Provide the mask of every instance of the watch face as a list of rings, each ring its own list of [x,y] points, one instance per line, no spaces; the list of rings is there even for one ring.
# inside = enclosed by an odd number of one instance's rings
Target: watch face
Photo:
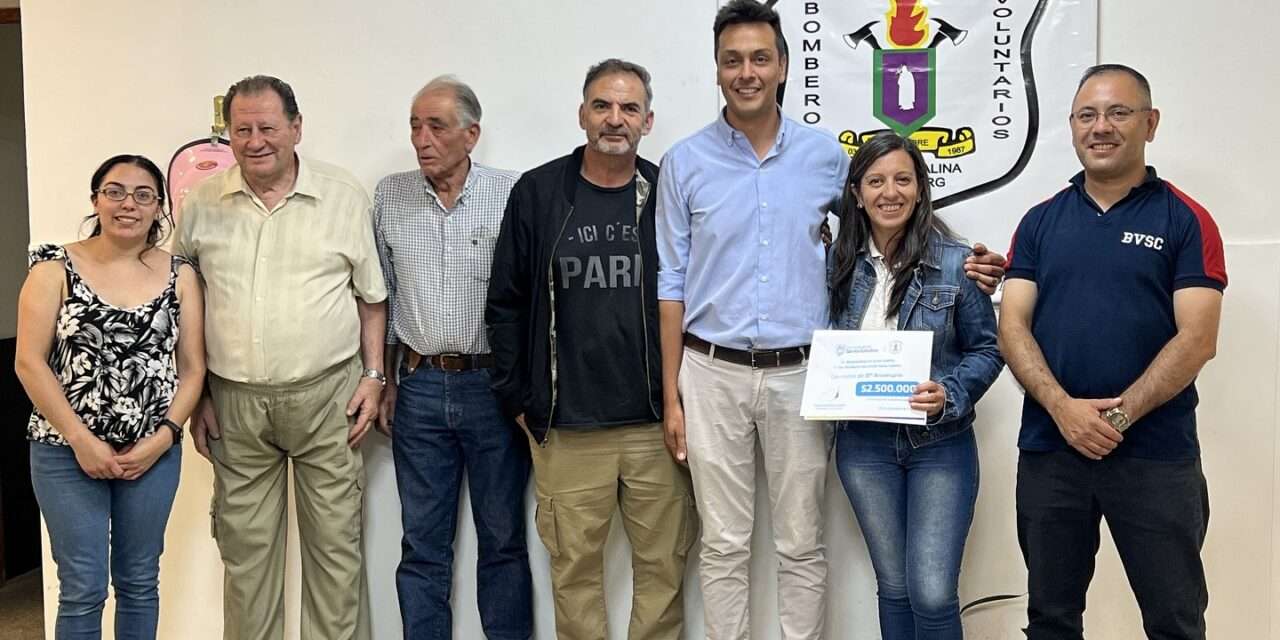
[[[1117,408],[1114,408],[1104,413],[1104,416],[1111,425],[1121,432],[1129,426],[1129,420],[1127,415],[1121,410]]]

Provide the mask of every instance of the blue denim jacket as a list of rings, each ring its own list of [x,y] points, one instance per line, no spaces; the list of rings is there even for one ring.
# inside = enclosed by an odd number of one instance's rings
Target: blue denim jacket
[[[963,264],[970,251],[969,246],[935,233],[931,236],[924,256],[914,273],[898,315],[898,330],[933,330],[931,379],[944,386],[946,398],[943,411],[930,419],[927,425],[907,427],[908,439],[913,447],[920,447],[962,432],[973,426],[975,405],[999,375],[1004,363],[997,347],[996,322],[992,301],[964,273]],[[876,273],[864,248],[851,283],[848,305],[838,313],[835,329],[859,329],[876,285]],[[873,428],[879,423],[839,422],[839,428]]]

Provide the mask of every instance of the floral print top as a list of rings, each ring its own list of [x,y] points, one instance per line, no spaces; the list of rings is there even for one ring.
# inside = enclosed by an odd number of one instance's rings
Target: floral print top
[[[64,261],[68,293],[59,312],[49,363],[74,411],[93,434],[112,445],[126,445],[153,434],[172,402],[177,384],[175,356],[178,335],[180,307],[176,290],[178,267],[186,260],[174,255],[167,287],[153,300],[131,308],[120,308],[101,300],[76,271],[66,250],[58,245],[41,245],[29,254],[29,268],[42,261],[57,260]],[[69,444],[37,409],[28,422],[28,440],[62,446]]]

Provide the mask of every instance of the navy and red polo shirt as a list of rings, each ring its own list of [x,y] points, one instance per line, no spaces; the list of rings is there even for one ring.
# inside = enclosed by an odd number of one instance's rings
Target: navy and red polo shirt
[[[1035,281],[1038,289],[1031,329],[1053,375],[1071,397],[1110,398],[1118,396],[1138,378],[1176,333],[1173,292],[1186,286],[1225,290],[1227,279],[1222,242],[1216,225],[1206,209],[1147,168],[1147,178],[1104,214],[1085,190],[1083,171],[1072,178],[1070,186],[1028,212],[1016,229],[1008,258],[1007,277]],[[1131,426],[1112,455],[1171,460],[1196,458],[1199,454],[1195,415],[1198,398],[1194,383]],[[1069,446],[1046,410],[1029,395],[1025,397],[1018,448],[1030,451],[1056,451]]]

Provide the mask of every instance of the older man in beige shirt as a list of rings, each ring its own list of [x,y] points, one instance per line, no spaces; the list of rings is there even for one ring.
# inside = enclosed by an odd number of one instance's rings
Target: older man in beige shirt
[[[195,447],[214,464],[213,528],[225,566],[224,638],[238,640],[283,638],[287,472],[292,459],[302,554],[302,637],[332,640],[369,637],[361,540],[363,460],[355,450],[375,419],[385,378],[382,370],[386,291],[372,235],[370,198],[356,180],[344,170],[294,155],[303,124],[290,86],[275,78],[254,75],[231,86],[224,107],[237,166],[202,183],[186,198],[175,250],[197,264],[205,283],[209,392],[192,422]]]

